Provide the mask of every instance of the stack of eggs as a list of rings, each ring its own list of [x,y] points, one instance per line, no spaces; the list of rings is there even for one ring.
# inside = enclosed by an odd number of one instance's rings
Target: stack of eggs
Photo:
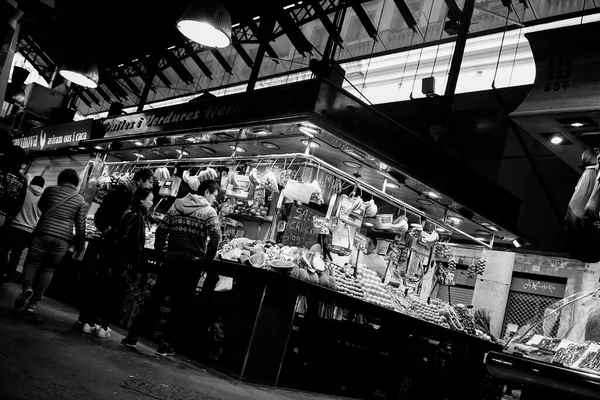
[[[385,288],[385,286],[375,272],[367,268],[363,265],[359,265],[358,270],[358,278],[365,294],[364,300],[371,303],[384,307],[392,309],[394,308],[390,295]]]

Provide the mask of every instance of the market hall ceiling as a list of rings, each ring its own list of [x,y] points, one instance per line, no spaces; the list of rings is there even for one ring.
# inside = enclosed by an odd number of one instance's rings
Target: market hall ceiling
[[[36,18],[25,24],[21,32],[19,51],[49,82],[57,66],[74,56],[86,56],[98,63],[101,73],[100,87],[80,92],[76,108],[84,115],[107,111],[114,101],[129,107],[139,105],[147,79],[152,82],[146,103],[155,102],[240,84],[248,81],[260,41],[266,36],[269,42],[260,70],[259,79],[286,75],[307,70],[310,59],[320,59],[333,26],[332,20],[340,5],[340,0],[273,0],[251,1],[220,0],[231,13],[234,24],[232,45],[222,50],[208,49],[184,40],[175,27],[175,23],[191,0],[173,0],[166,3],[152,3],[135,0],[120,1],[106,0],[93,4],[85,1],[54,0],[54,8],[35,7]],[[455,4],[453,0],[346,0],[346,13],[337,60],[342,61],[361,59],[375,55],[453,40],[444,30],[444,24],[452,15],[447,6]],[[481,35],[504,29],[508,3],[512,10],[507,25],[508,29],[597,12],[596,2],[585,0],[484,0],[477,1],[470,32]],[[273,33],[265,35],[260,25],[271,16],[276,20]],[[20,6],[38,2],[35,0],[21,0]]]

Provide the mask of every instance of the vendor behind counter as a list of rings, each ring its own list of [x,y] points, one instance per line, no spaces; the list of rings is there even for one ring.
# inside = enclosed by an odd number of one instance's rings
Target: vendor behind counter
[[[357,251],[359,252],[358,265],[363,264],[369,269],[375,272],[382,280],[385,275],[387,267],[387,264],[383,256],[379,255],[377,252],[377,239],[373,238],[368,238],[367,246],[367,250],[366,254],[356,249],[352,252],[349,258],[349,262],[352,264],[356,263]]]

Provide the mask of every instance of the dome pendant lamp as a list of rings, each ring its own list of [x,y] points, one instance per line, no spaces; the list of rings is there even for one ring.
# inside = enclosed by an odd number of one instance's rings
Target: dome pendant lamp
[[[59,73],[64,79],[81,86],[88,88],[95,88],[98,86],[99,76],[99,71],[96,64],[91,62],[74,60],[68,62],[60,69]]]
[[[184,36],[197,43],[208,47],[219,48],[225,48],[231,44],[231,38],[232,24],[230,15],[226,8],[217,1],[201,0],[197,0],[189,6],[177,22],[177,28]]]

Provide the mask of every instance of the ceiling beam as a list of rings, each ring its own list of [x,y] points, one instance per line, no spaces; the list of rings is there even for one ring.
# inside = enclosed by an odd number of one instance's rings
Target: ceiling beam
[[[247,52],[245,50],[242,44],[238,43],[233,43],[233,46],[242,59],[246,64],[248,67],[252,68],[254,64],[254,62]]]
[[[291,17],[289,13],[284,10],[279,10],[281,11],[277,13],[276,18],[279,23],[283,29],[284,32],[290,40],[293,45],[300,54],[305,55],[310,54],[313,48],[312,44],[307,40],[305,36],[296,23]]]
[[[171,66],[178,76],[188,85],[193,83],[195,79],[187,69],[174,54],[170,51],[165,51],[165,57],[167,61],[169,66]]]
[[[223,56],[217,49],[210,49],[211,52],[215,58],[219,63],[225,70],[227,73],[232,74],[232,68],[225,58]]]
[[[259,39],[260,42],[262,43],[266,42],[265,47],[265,52],[271,57],[276,59],[280,58],[279,56],[272,47],[269,43],[274,39],[272,32],[266,35],[262,33],[257,24],[253,20],[249,24],[250,28]],[[277,63],[280,61],[273,60]]]
[[[416,32],[416,28],[417,24],[415,19],[405,1],[403,0],[394,0],[394,2],[401,15],[409,28],[415,32]]]
[[[100,85],[94,90],[107,102],[112,102],[113,100],[104,90]]]
[[[89,97],[89,98],[91,101],[98,105],[101,105],[101,100],[99,99],[93,94],[91,89],[88,89],[83,92]]]
[[[156,75],[165,85],[168,88],[172,88],[173,85],[162,71],[158,71]]]
[[[356,14],[356,15],[368,34],[372,39],[377,40],[378,33],[376,28],[373,24],[368,15],[361,4],[357,4],[356,2],[352,1],[352,7]]]
[[[195,51],[192,46],[190,46],[187,42],[184,46],[186,51],[186,53],[194,62],[200,69],[205,76],[212,80],[212,76],[213,74],[206,64],[202,61],[198,55],[198,52]]]

